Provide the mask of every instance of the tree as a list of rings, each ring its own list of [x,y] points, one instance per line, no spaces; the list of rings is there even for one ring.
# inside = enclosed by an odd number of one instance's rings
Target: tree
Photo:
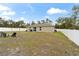
[[[25,25],[24,21],[21,20],[16,22],[16,27],[22,27],[22,28],[26,27],[26,23]]]
[[[3,23],[4,27],[8,27],[9,26],[8,21],[4,21]]]
[[[74,22],[73,25],[77,27],[78,24],[76,23],[79,23],[79,22],[77,18],[79,17],[79,6],[78,5],[74,5],[72,9],[72,16],[70,17],[72,17]],[[74,28],[75,28],[75,27],[74,26]]]
[[[79,6],[78,5],[74,5],[72,9],[72,15],[75,20],[78,16],[79,14]]]
[[[50,19],[46,18],[46,23],[52,23],[52,21]]]
[[[33,20],[31,24],[32,25],[36,24]]]
[[[30,23],[27,23],[26,26],[30,26]]]
[[[3,27],[4,26],[3,22],[4,22],[3,18],[0,17],[0,27]]]
[[[38,24],[42,24],[40,23],[42,22],[38,21],[37,20]]]
[[[78,17],[79,15],[79,6],[78,5],[74,5],[72,9],[72,15],[69,17],[62,17],[58,18],[57,23],[55,26],[59,28],[71,28],[76,29],[74,28],[79,28],[77,25],[78,25],[79,21]],[[77,19],[78,19],[78,20],[77,21]]]
[[[63,22],[64,24],[64,18],[62,17],[60,17],[56,20],[57,24],[55,24],[55,27],[58,28],[63,28],[64,27],[64,26]],[[63,25],[63,27],[61,26]]]
[[[57,23],[55,26],[57,28],[62,28],[71,29],[75,27],[73,18],[69,17],[63,17],[61,18],[62,17],[58,18]]]
[[[56,21],[58,25],[62,25],[60,24],[64,23],[64,18],[63,17],[59,17]]]
[[[41,23],[46,23],[45,20],[41,20]]]
[[[14,21],[12,20],[8,20],[8,27],[13,27],[14,25]]]
[[[25,28],[26,27],[26,23],[25,25],[24,21],[21,20],[16,22],[10,19],[8,20],[4,20],[1,16],[0,18],[0,27],[20,27]]]

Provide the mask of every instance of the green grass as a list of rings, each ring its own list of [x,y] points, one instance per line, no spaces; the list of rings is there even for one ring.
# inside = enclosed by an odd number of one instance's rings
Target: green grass
[[[30,55],[30,56],[34,55],[41,56],[39,55],[43,56],[41,55],[45,56],[43,55],[47,56],[60,55],[60,56],[65,55],[79,55],[79,48],[76,44],[71,41],[64,35],[60,32],[17,32],[17,37],[12,38],[14,37],[12,37],[0,38],[0,55],[26,55],[24,56]],[[16,52],[15,51],[18,50],[16,48],[20,49]],[[6,34],[10,33],[9,34],[13,32],[9,32]],[[15,52],[14,54],[11,53]],[[11,52],[12,51],[14,52]]]

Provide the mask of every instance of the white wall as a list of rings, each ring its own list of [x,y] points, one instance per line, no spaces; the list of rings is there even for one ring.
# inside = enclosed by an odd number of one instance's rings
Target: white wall
[[[63,35],[65,35],[71,40],[78,45],[79,45],[79,30],[75,30],[65,29],[57,29],[57,31],[61,31],[61,32],[65,34]]]
[[[6,28],[0,27],[0,32],[5,31],[25,31],[27,29],[25,28]]]

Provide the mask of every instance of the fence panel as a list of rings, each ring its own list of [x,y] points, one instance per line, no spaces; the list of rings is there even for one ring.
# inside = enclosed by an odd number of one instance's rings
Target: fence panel
[[[8,31],[25,31],[27,29],[25,28],[0,28],[0,32],[4,32],[3,31],[5,32]]]
[[[79,30],[75,30],[65,29],[57,29],[57,31],[62,31],[60,32],[64,33],[65,37],[66,35],[67,37],[78,45],[79,45]]]

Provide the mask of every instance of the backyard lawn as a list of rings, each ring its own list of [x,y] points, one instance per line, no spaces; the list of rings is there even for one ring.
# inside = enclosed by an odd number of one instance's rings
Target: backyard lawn
[[[71,56],[75,55],[79,55],[79,46],[78,46],[74,43],[71,41],[65,36],[60,32],[17,32],[17,36],[15,37],[8,37],[2,38],[1,36],[0,41],[0,55],[3,56],[1,55],[8,56],[12,56],[10,55],[19,56],[64,56],[62,55],[67,56],[65,55],[69,56],[71,55]],[[7,34],[8,34],[13,32],[7,32]]]

